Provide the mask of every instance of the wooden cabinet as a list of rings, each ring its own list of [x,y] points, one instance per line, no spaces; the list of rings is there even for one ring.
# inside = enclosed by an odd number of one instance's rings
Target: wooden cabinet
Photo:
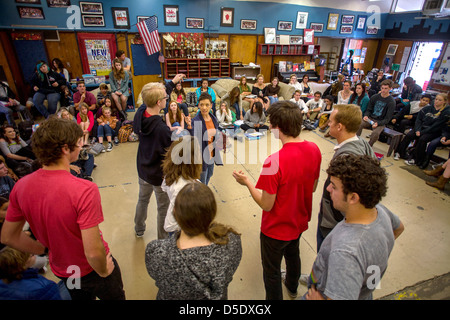
[[[242,76],[246,77],[247,81],[253,84],[256,80],[256,76],[261,73],[261,69],[260,66],[244,66],[242,67],[233,67],[232,75],[232,79],[239,80],[240,80]]]
[[[320,45],[314,45],[314,49],[313,52],[308,52],[309,45],[290,45],[268,44],[258,44],[258,54],[261,55],[315,55],[320,53]]]
[[[165,59],[165,78],[171,79],[177,74],[181,73],[185,74],[187,78],[205,78],[226,77],[230,77],[230,60],[227,58],[223,58],[219,59]]]

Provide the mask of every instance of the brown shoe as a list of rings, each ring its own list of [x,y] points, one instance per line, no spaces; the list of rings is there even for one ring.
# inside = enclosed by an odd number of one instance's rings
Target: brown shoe
[[[441,175],[444,170],[445,169],[441,166],[443,165],[439,165],[433,170],[423,170],[424,173],[429,176],[433,176],[437,177]]]
[[[434,187],[438,188],[440,190],[444,190],[446,184],[449,180],[449,178],[445,178],[441,175],[437,181],[433,183],[434,182],[426,182],[426,184],[431,186]]]

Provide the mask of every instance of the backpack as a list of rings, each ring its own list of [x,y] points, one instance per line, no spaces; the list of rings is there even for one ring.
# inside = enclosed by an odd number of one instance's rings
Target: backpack
[[[196,106],[198,103],[197,98],[197,96],[196,92],[187,92],[186,97],[186,104],[190,106]]]
[[[120,143],[122,143],[127,142],[130,136],[133,131],[133,127],[132,124],[125,124],[119,129],[118,134],[118,138]]]
[[[25,120],[27,121],[23,121],[18,124],[18,129],[20,136],[25,142],[29,140],[30,139],[33,132],[33,128],[34,122],[30,120]]]

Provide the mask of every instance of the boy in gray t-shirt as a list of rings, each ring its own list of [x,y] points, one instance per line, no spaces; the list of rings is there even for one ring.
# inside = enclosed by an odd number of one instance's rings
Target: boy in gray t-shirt
[[[385,170],[381,168],[378,161],[368,156],[363,156],[348,154],[333,159],[327,172],[330,176],[331,182],[327,188],[333,201],[333,206],[345,215],[345,219],[339,223],[325,239],[314,263],[308,282],[308,293],[302,298],[309,299],[346,299],[353,300],[372,299],[372,293],[387,269],[388,259],[394,245],[394,241],[403,232],[404,227],[399,218],[379,202],[386,193],[387,176]]]

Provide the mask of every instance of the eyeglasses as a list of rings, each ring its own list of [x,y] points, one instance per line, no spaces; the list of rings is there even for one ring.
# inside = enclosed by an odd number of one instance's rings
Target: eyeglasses
[[[165,97],[158,99],[160,100],[169,99],[169,95],[166,95]]]

